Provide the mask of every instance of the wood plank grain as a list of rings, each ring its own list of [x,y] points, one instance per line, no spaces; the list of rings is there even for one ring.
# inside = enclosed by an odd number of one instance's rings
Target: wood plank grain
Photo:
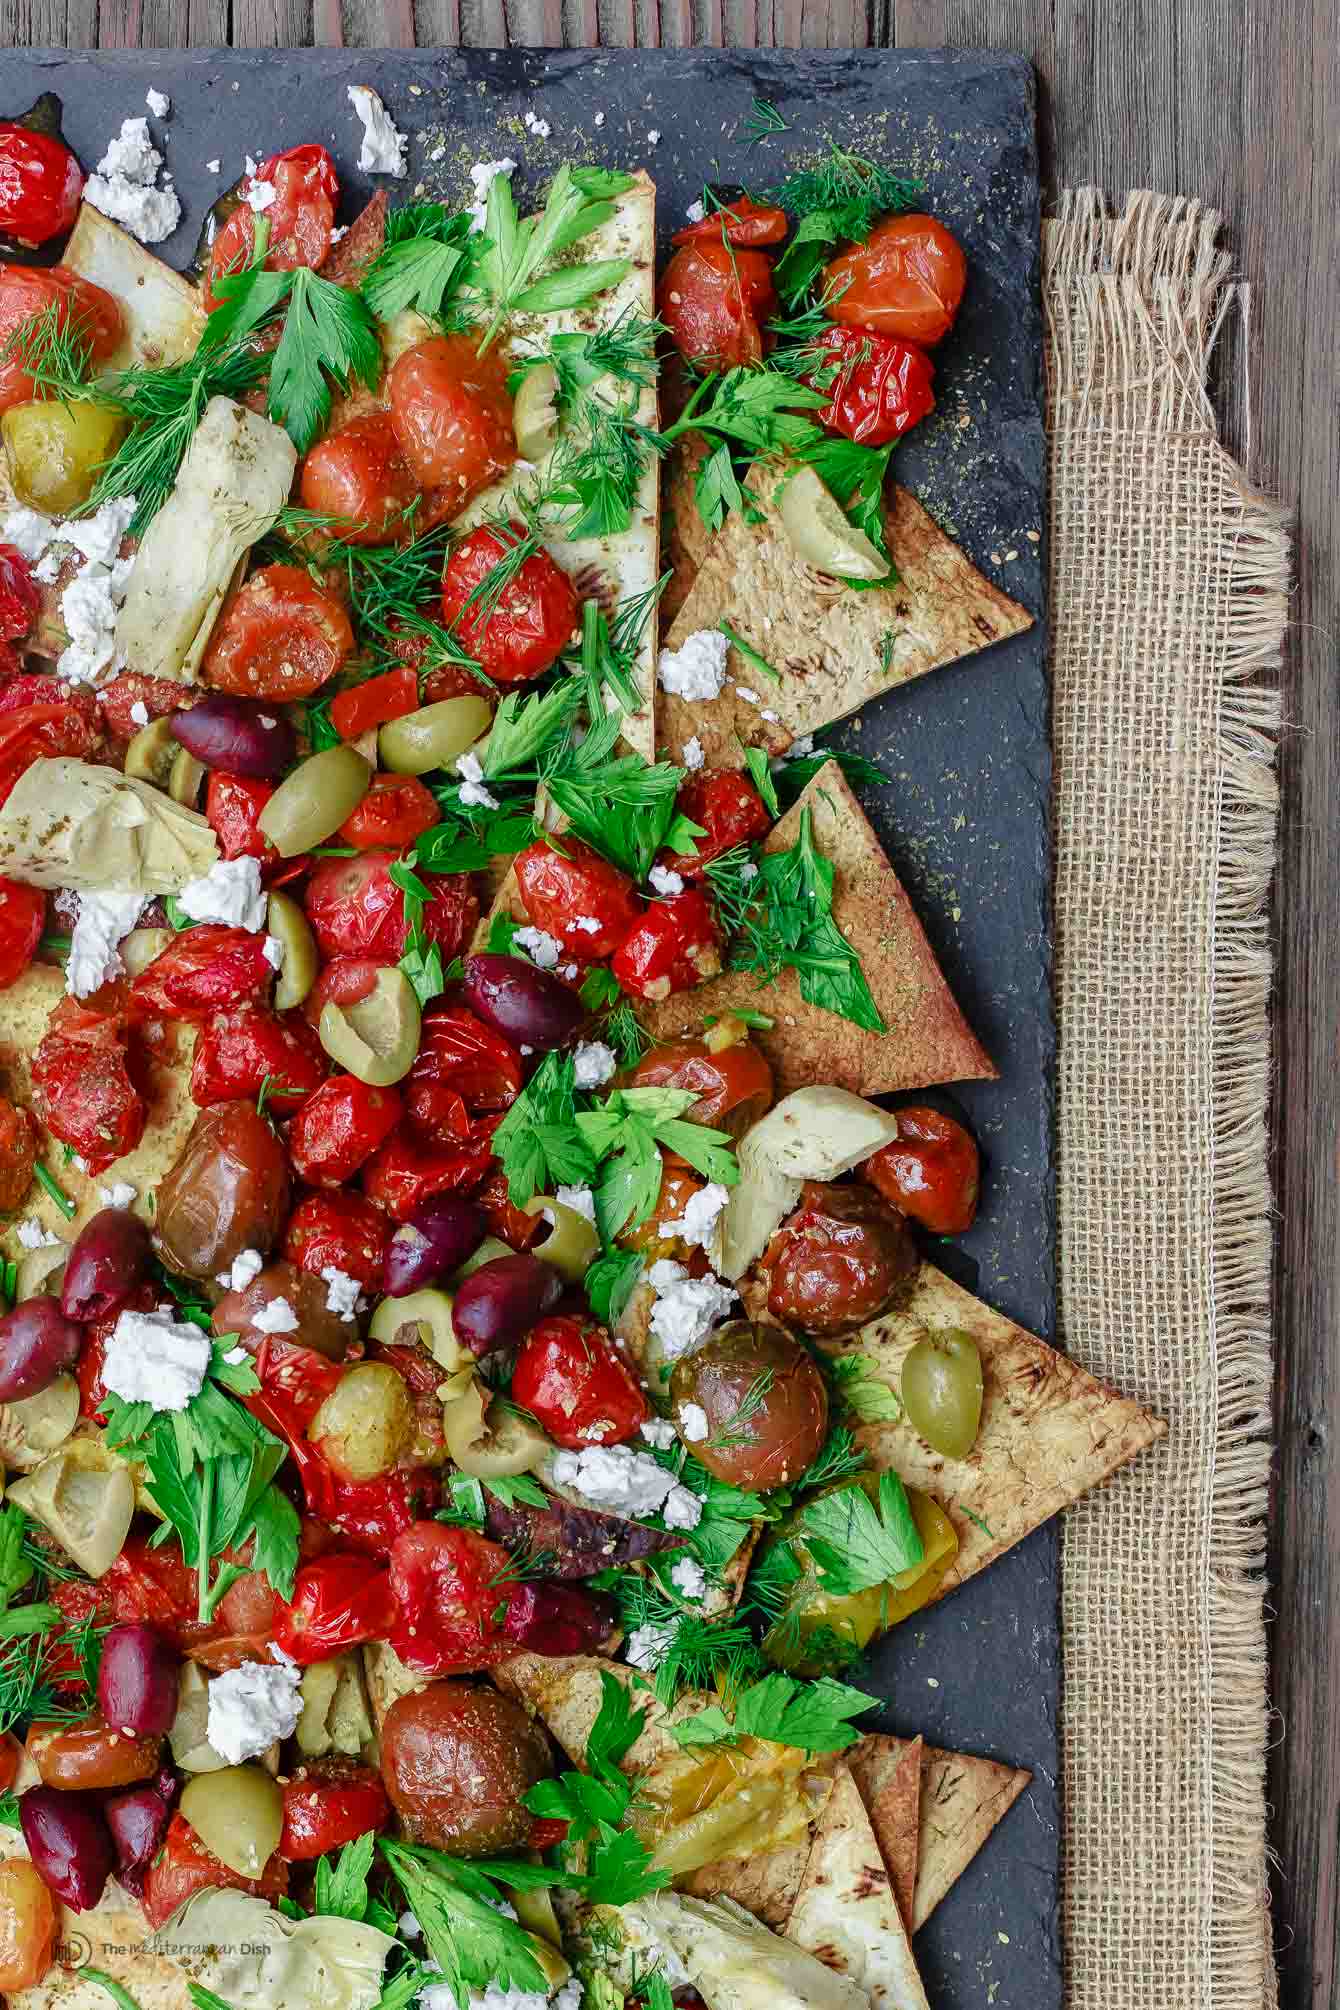
[[[231,43],[239,47],[306,47],[312,42],[312,0],[233,0]]]
[[[416,39],[419,46],[451,48],[459,46],[461,41],[460,0],[416,0]]]

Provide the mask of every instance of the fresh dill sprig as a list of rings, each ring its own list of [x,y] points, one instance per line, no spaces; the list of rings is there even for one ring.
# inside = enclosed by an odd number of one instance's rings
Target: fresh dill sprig
[[[129,527],[131,535],[140,535],[167,500],[207,403],[217,395],[239,401],[264,379],[270,364],[269,355],[241,344],[197,353],[184,361],[147,370],[126,370],[101,378],[94,389],[96,401],[122,413],[132,423],[128,435],[99,472],[88,505],[90,510],[119,497],[135,495],[138,507]]]
[[[775,106],[765,99],[755,96],[752,101],[750,112],[746,115],[739,128],[739,137],[752,146],[789,130],[788,122],[783,118]]]
[[[15,326],[0,347],[0,365],[18,364],[35,385],[69,401],[89,399],[88,383],[91,366],[91,347],[82,332],[86,324],[83,317],[66,312],[64,301],[53,300],[46,308]]]
[[[839,243],[865,240],[880,215],[913,208],[921,195],[921,185],[851,151],[839,147],[830,138],[827,151],[812,167],[793,171],[759,196],[763,202],[784,208],[797,222],[796,233],[777,263],[774,276],[779,293],[791,305],[803,298]]]

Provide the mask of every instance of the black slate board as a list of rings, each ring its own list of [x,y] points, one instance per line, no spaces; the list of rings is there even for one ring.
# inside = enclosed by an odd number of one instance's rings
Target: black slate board
[[[413,142],[409,177],[390,188],[460,198],[472,162],[514,156],[533,187],[565,157],[650,168],[658,184],[662,251],[706,177],[756,184],[777,178],[826,135],[924,178],[927,204],[965,243],[971,278],[958,326],[936,357],[940,411],[898,452],[897,471],[990,578],[1042,616],[1043,502],[1038,188],[1032,71],[1023,59],[965,52],[463,51],[459,52],[199,51],[116,54],[5,53],[0,115],[12,116],[44,89],[63,97],[66,137],[91,167],[124,117],[141,115],[150,83],[172,98],[165,149],[186,213],[164,256],[185,264],[210,201],[255,157],[304,140],[324,139],[343,173],[346,222],[370,190],[355,168],[359,134],[345,86],[372,83]],[[1050,761],[1042,620],[1030,634],[891,694],[841,735],[895,777],[865,799],[965,1011],[1001,1068],[1001,1080],[956,1091],[987,1155],[985,1206],[972,1234],[931,1254],[983,1298],[1050,1340],[1054,1323],[1048,805]],[[889,1727],[1033,1769],[1033,1785],[917,1939],[917,1954],[935,2010],[1050,2010],[1061,2003],[1056,1728],[1059,1695],[1058,1548],[1053,1524],[884,1644],[866,1680],[889,1699]],[[789,130],[754,147],[740,133],[755,95],[774,104]],[[548,141],[525,129],[527,110],[553,127]]]

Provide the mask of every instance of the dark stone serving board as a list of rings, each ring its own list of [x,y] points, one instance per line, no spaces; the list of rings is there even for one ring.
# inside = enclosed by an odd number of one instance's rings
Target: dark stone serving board
[[[534,187],[565,157],[650,168],[659,186],[661,252],[706,178],[757,185],[776,179],[826,135],[923,178],[927,204],[965,243],[971,275],[959,324],[936,357],[940,409],[897,454],[896,471],[991,578],[1040,616],[1032,633],[893,692],[840,735],[891,772],[891,787],[862,792],[964,1009],[1001,1068],[1001,1080],[954,1091],[985,1148],[984,1210],[971,1235],[931,1252],[965,1285],[1048,1339],[1054,1323],[1048,799],[1050,764],[1043,626],[1043,459],[1038,187],[1032,70],[1021,58],[955,52],[483,51],[190,51],[117,55],[6,51],[0,115],[12,116],[44,89],[64,99],[66,136],[90,167],[124,117],[140,115],[150,83],[172,97],[165,152],[186,212],[164,255],[185,264],[209,204],[254,157],[306,139],[326,141],[342,170],[346,222],[370,191],[355,167],[360,129],[344,94],[349,82],[372,83],[413,142],[410,175],[391,189],[461,198],[472,162],[513,155]],[[1052,1526],[886,1641],[866,1679],[889,1699],[886,1721],[900,1732],[1032,1768],[1034,1784],[918,1937],[917,1952],[935,2010],[1047,2010],[1061,2002],[1057,1805],[1058,1548]],[[776,106],[789,130],[753,146],[740,131],[756,96]],[[528,109],[553,128],[543,141],[522,124]]]

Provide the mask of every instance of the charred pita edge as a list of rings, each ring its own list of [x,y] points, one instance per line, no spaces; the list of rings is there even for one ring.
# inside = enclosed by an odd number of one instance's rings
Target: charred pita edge
[[[910,1932],[912,1928],[919,1850],[919,1834],[923,1741],[919,1736],[907,1744],[874,1787],[873,1793],[863,1793],[873,1828],[882,1851],[903,1921]]]
[[[904,1922],[867,1810],[848,1766],[838,1765],[828,1801],[817,1819],[812,1847],[786,1929],[786,1937],[835,1970],[846,1975],[868,1993],[873,2010],[930,2010]]]
[[[866,1804],[887,1863],[894,1840],[887,1840],[883,1823],[884,1797],[891,1783],[902,1773],[914,1751],[918,1752],[917,1864],[909,1927],[918,1931],[1031,1782],[1032,1773],[994,1760],[951,1751],[872,1732],[844,1756]]]

